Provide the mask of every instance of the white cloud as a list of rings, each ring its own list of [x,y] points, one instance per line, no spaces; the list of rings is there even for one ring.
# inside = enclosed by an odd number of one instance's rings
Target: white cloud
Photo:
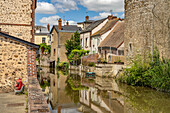
[[[41,23],[47,25],[49,23],[51,25],[58,25],[58,19],[61,18],[57,15],[54,16],[44,17],[38,21]],[[75,25],[78,23],[72,20],[71,20],[67,22],[69,22],[69,25]]]
[[[55,3],[55,8],[56,6],[57,11],[62,12],[73,10],[78,10],[78,9],[77,5],[76,0],[51,0],[52,3]]]
[[[38,2],[37,4],[36,13],[47,14],[56,14],[57,12],[57,11],[53,4],[51,4],[47,2]]]
[[[123,12],[124,10],[124,0],[79,0],[81,5],[82,5],[88,9],[88,10],[93,11],[103,11],[107,12],[111,10],[114,12]]]
[[[124,18],[125,14],[124,16],[124,13],[119,17]]]
[[[71,20],[67,22],[69,22],[69,25],[77,25],[77,22]]]
[[[91,18],[93,19],[97,20],[95,19],[100,19],[108,17],[108,15],[112,14],[111,13],[105,12],[101,13],[99,13],[99,16],[95,16]]]
[[[38,21],[41,23],[46,24],[50,23],[48,24],[53,25],[59,24],[58,23],[58,19],[61,18],[57,15],[53,16],[47,17],[44,17]]]

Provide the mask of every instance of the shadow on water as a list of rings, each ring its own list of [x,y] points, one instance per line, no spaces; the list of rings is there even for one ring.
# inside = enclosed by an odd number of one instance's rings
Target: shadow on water
[[[46,94],[50,99],[49,98],[52,113],[57,113],[61,110],[61,113],[97,113],[95,112],[104,113],[168,113],[170,110],[170,94],[157,91],[149,88],[143,87],[135,87],[120,83],[116,83],[114,79],[110,78],[103,78],[95,76],[97,77],[93,79],[91,79],[85,78],[85,73],[80,72],[72,70],[68,72],[57,71],[57,70],[49,68],[42,68],[42,69],[39,73],[39,79],[41,84],[42,77],[44,81],[48,81],[50,78],[50,86],[47,85],[46,87],[50,87],[50,91],[44,91],[48,94]]]

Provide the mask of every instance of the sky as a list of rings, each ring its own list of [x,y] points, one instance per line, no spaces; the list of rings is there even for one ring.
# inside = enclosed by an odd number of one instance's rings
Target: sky
[[[106,17],[112,13],[115,16],[122,18],[124,18],[124,0],[37,0],[37,5],[35,17],[35,24],[37,25],[41,25],[45,26],[49,23],[52,28],[52,25],[56,25],[58,24],[58,20],[60,17],[63,21],[65,18],[66,22],[68,20],[70,25],[76,25],[77,22],[80,22],[85,21],[85,16],[87,16],[88,15],[90,20],[96,20],[101,19]]]

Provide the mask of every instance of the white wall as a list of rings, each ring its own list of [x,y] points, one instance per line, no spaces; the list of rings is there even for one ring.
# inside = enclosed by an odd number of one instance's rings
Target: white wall
[[[81,45],[82,43],[82,49],[86,50],[90,50],[90,32],[88,32],[86,33],[80,34],[80,41],[82,39]],[[86,37],[87,39],[87,48],[86,45]]]
[[[98,36],[92,37],[92,41],[90,54],[93,54],[93,51],[95,51],[95,53],[98,53],[98,47],[100,44],[110,33],[116,26],[119,21],[116,23],[117,24],[113,26],[111,30],[108,31],[100,36]],[[99,44],[97,44],[97,39],[100,39]],[[94,44],[94,48],[93,46]]]

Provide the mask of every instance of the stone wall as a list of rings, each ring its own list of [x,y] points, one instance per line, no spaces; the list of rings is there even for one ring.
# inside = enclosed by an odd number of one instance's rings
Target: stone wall
[[[66,41],[71,39],[72,35],[74,35],[74,33],[66,32],[60,32],[59,35],[59,57],[61,62],[68,62],[68,61],[67,57],[65,53],[67,52],[65,46]]]
[[[170,23],[169,18],[170,20],[169,5],[170,1],[168,0],[125,0],[125,38],[124,40],[125,44],[125,48],[126,64],[130,64],[133,59],[134,59],[137,54],[142,55],[143,59],[147,60],[148,55],[153,53],[152,52],[154,47],[158,47],[160,54],[161,58],[163,55],[163,57],[170,58],[170,35],[170,26],[169,28]]]
[[[1,30],[10,33],[8,34],[19,38],[27,41],[30,42],[32,37],[31,33],[32,27],[33,26],[19,26],[5,25],[0,25]]]
[[[13,91],[15,82],[16,81],[15,79],[19,77],[21,77],[27,79],[27,47],[23,44],[17,42],[3,37],[0,37],[0,91]]]
[[[59,34],[57,33],[55,29],[53,29],[52,34],[51,50],[51,58],[49,59],[57,61],[58,56],[59,57],[61,62],[66,62],[68,61],[67,57],[65,53],[66,53],[65,45],[66,41],[67,40],[71,39],[72,35],[74,35],[74,33],[68,32],[59,32]],[[55,48],[55,52],[54,54],[54,50]],[[59,39],[58,38],[59,35]]]
[[[0,16],[1,14],[0,23],[0,27],[2,31],[9,32],[9,34],[13,36],[18,37],[25,40],[30,42],[32,40],[33,42],[34,28],[34,21],[35,5],[35,1],[37,0],[0,0]]]

